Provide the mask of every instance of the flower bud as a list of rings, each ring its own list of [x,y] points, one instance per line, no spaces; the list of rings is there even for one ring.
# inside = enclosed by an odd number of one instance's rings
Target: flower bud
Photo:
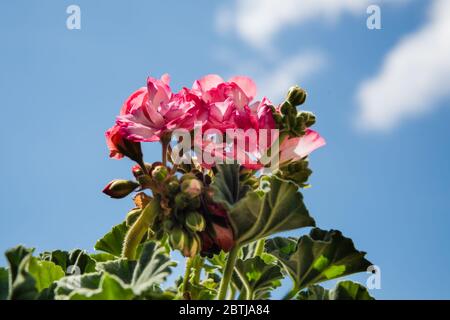
[[[188,208],[191,209],[195,210],[200,208],[201,204],[201,200],[200,197],[196,197],[194,198],[189,200],[189,203]]]
[[[303,125],[307,128],[308,128],[315,124],[316,120],[316,118],[314,114],[310,112],[304,111],[303,111],[298,114],[298,115],[302,120]]]
[[[294,86],[289,89],[286,100],[293,106],[295,107],[301,105],[305,102],[307,95],[306,91],[298,86]]]
[[[132,167],[132,173],[135,178],[137,178],[144,174],[144,173],[140,165],[136,165]]]
[[[187,228],[192,231],[195,232],[200,232],[205,230],[206,224],[204,217],[199,213],[194,211],[190,211],[186,216],[185,223]]]
[[[163,222],[163,226],[164,230],[169,231],[171,231],[174,226],[174,224],[172,220],[168,219]]]
[[[161,165],[157,165],[152,171],[151,174],[153,179],[158,182],[162,182],[167,177],[168,173],[168,171],[166,167]]]
[[[168,191],[172,194],[177,192],[179,189],[179,182],[176,180],[172,180],[174,181],[170,181],[167,186]]]
[[[187,257],[193,257],[199,253],[200,253],[201,249],[201,242],[200,238],[197,234],[193,234],[189,239],[184,247],[182,251],[183,255]]]
[[[188,196],[183,193],[178,193],[175,198],[175,205],[177,209],[184,209],[189,205],[189,201]]]
[[[125,138],[121,128],[117,125],[116,125],[105,132],[107,144],[110,150],[110,157],[114,158],[119,159],[125,156],[138,163],[141,163],[143,155],[142,156],[141,144],[138,142],[134,142]]]
[[[187,179],[189,180],[184,180],[181,185],[181,190],[184,194],[188,195],[191,199],[199,196],[202,192],[202,188],[203,186],[200,180],[196,179]]]
[[[108,195],[112,198],[114,198],[118,199],[123,198],[127,196],[137,188],[139,187],[139,184],[133,181],[125,180],[113,180],[104,188],[103,193],[104,193]]]
[[[188,236],[181,228],[177,227],[170,232],[169,240],[173,248],[182,251],[185,247],[188,242]]]

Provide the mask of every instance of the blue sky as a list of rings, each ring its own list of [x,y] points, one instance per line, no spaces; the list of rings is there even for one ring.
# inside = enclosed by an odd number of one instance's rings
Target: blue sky
[[[129,1],[28,1],[0,2],[0,84],[2,124],[0,128],[0,251],[20,243],[40,250],[83,248],[91,250],[96,240],[121,220],[132,205],[131,200],[114,201],[103,195],[100,190],[113,178],[129,178],[132,162],[109,160],[103,132],[111,126],[122,103],[131,92],[145,84],[146,77],[170,73],[174,90],[189,85],[204,74],[217,73],[226,77],[241,73],[254,77],[261,93],[278,103],[290,85],[299,84],[308,90],[309,98],[305,108],[316,113],[319,121],[315,128],[327,139],[328,145],[311,156],[312,188],[304,191],[307,205],[320,227],[338,229],[354,240],[357,248],[368,252],[368,258],[382,269],[382,289],[372,291],[374,297],[388,299],[449,298],[450,227],[450,172],[448,168],[450,121],[450,84],[449,48],[446,0],[336,1],[285,0],[281,1]],[[366,26],[366,7],[377,2],[381,7],[382,30],[369,30]],[[72,3],[81,7],[81,30],[68,30],[66,9]],[[159,145],[145,145],[147,162],[159,160]],[[353,278],[364,283],[367,275],[363,274]],[[277,296],[289,289],[286,283]]]

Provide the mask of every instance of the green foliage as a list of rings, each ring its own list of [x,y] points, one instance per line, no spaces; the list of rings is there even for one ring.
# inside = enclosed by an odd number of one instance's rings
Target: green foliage
[[[281,285],[281,280],[283,277],[281,270],[275,263],[270,262],[268,263],[258,256],[245,260],[239,259],[236,263],[235,270],[242,284],[242,291],[242,296],[248,299],[266,299],[270,297],[270,292]]]
[[[95,272],[95,260],[84,251],[79,249],[76,249],[70,252],[60,250],[56,250],[51,252],[44,252],[40,254],[40,258],[46,261],[50,261],[61,267],[64,271],[64,272],[69,274],[77,272],[84,273]]]
[[[337,284],[334,289],[330,290],[324,288],[318,285],[313,285],[304,290],[299,293],[297,298],[300,300],[375,300],[370,295],[367,289],[363,286],[361,284],[350,281],[342,281]]]
[[[245,197],[230,208],[229,215],[230,222],[233,228],[236,243],[243,245],[259,239],[267,237],[280,232],[311,226],[315,226],[315,221],[310,215],[303,202],[303,197],[301,193],[297,191],[297,187],[292,183],[278,179],[274,175],[270,180],[270,191],[265,193],[261,197],[260,193],[252,191],[248,192]]]
[[[94,247],[97,250],[103,251],[117,257],[120,257],[122,251],[122,247],[128,228],[125,221],[122,223],[115,226],[105,235],[101,239],[97,241]]]
[[[192,253],[191,267],[187,269],[185,278],[177,281],[175,288],[164,289],[164,284],[176,263],[170,259],[169,238],[173,247],[183,241],[172,228],[162,237],[151,237],[155,232],[144,230],[150,237],[141,238],[133,259],[122,258],[123,246],[129,227],[125,221],[115,226],[95,244],[96,253],[91,254],[79,249],[68,251],[61,250],[47,251],[33,256],[34,250],[19,246],[5,252],[9,267],[0,269],[0,299],[92,300],[181,299],[208,300],[224,297],[231,299],[269,299],[276,288],[280,287],[284,276],[288,275],[294,280],[294,288],[287,297],[302,300],[369,300],[373,299],[362,285],[349,281],[340,282],[331,291],[316,284],[329,280],[364,271],[371,263],[365,259],[365,253],[355,249],[352,240],[345,237],[337,230],[326,231],[316,228],[312,229],[309,235],[296,238],[269,237],[277,233],[298,228],[316,226],[303,202],[303,196],[297,188],[304,185],[306,176],[292,166],[287,176],[254,177],[258,183],[251,187],[242,180],[243,170],[237,165],[222,165],[217,167],[215,178],[210,185],[213,191],[213,199],[225,209],[227,222],[233,230],[235,246],[233,250],[233,264],[229,263],[229,255],[222,251],[206,258]],[[192,231],[203,232],[208,222],[200,213],[204,204],[200,203],[196,209],[184,217],[187,227]],[[230,284],[229,291],[222,289],[223,278],[228,278]],[[162,214],[171,211],[161,200]],[[204,239],[199,238],[195,252],[201,251],[200,245]],[[243,171],[249,176],[254,172]],[[187,232],[184,226],[180,231]],[[152,228],[158,228],[156,224]]]
[[[154,291],[155,287],[164,282],[171,272],[171,268],[175,266],[176,262],[170,261],[170,257],[166,253],[166,248],[159,246],[154,242],[148,242],[144,244],[141,255],[137,261],[132,261],[121,259],[100,263],[96,266],[98,270],[115,276],[123,282],[131,287],[135,295],[139,296]]]
[[[292,239],[283,239],[277,238],[268,240],[266,244],[266,248],[270,254],[274,255],[280,262],[295,282],[295,289],[300,290],[314,284],[359,272],[365,271],[372,264],[364,258],[365,252],[356,250],[351,239],[344,237],[341,232],[334,230],[326,231],[316,228],[310,231],[310,235],[303,236],[296,242]]]
[[[5,268],[0,268],[0,300],[6,300],[8,296],[9,288],[9,273],[7,269]]]
[[[18,300],[31,300],[49,297],[49,293],[45,290],[52,287],[53,283],[61,278],[65,275],[61,267],[50,261],[39,260],[39,259],[32,256],[33,249],[28,249],[22,246],[18,246],[18,247],[8,250],[5,254],[9,263],[10,277],[11,278],[8,296],[9,299]]]

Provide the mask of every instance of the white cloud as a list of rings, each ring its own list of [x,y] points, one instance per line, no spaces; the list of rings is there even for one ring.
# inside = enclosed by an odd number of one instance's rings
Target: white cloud
[[[279,102],[283,99],[289,88],[293,85],[297,84],[301,85],[303,81],[309,78],[322,69],[326,64],[326,58],[318,52],[311,52],[313,51],[303,53],[284,59],[272,69],[267,69],[258,77],[259,91],[269,98],[275,103]]]
[[[383,131],[391,129],[404,119],[417,116],[435,107],[438,102],[450,95],[450,0],[434,0],[430,9],[428,20],[422,28],[401,40],[386,56],[380,71],[376,76],[362,84],[357,95],[358,104],[360,109],[357,122],[362,128]]]
[[[365,15],[368,6],[375,3],[382,2],[384,0],[235,0],[234,6],[221,7],[216,17],[216,25],[219,31],[224,33],[231,32],[235,32],[245,41],[251,45],[261,48],[270,48],[271,42],[275,35],[287,27],[298,25],[311,20],[330,21],[335,21],[342,15],[346,13]],[[390,0],[389,3],[396,2],[402,2],[406,0]]]

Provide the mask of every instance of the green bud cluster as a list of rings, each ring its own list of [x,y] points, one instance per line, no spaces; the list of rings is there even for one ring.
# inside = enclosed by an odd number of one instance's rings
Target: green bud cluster
[[[311,112],[303,111],[297,112],[297,106],[302,105],[306,100],[307,95],[304,89],[294,85],[288,92],[285,102],[280,106],[279,110],[272,109],[273,118],[279,129],[292,137],[298,137],[305,134],[305,130],[313,125],[316,121],[315,116]]]
[[[167,216],[162,224],[162,228],[169,236],[170,243],[173,248],[180,251],[183,255],[191,257],[199,253],[201,249],[201,240],[199,233],[204,231],[206,227],[206,222],[205,217],[201,214],[202,197],[204,190],[204,183],[194,173],[190,172],[185,174],[179,179],[175,176],[169,178],[165,185],[167,191],[167,195],[169,199],[169,206],[173,209],[170,215]]]
[[[307,182],[309,177],[312,173],[312,170],[308,166],[308,159],[304,159],[289,163],[281,167],[277,173],[280,178],[291,181],[298,185],[299,187],[303,188],[308,186]]]

